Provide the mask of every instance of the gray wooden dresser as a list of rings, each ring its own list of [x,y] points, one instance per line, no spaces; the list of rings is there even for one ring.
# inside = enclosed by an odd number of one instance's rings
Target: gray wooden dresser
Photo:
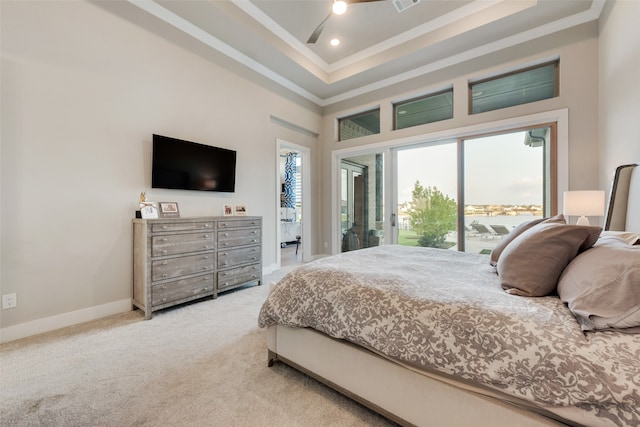
[[[262,284],[262,217],[197,217],[174,219],[133,219],[133,305],[144,311],[146,319],[150,319],[153,312],[179,304],[210,296],[216,299],[219,293],[252,283]]]

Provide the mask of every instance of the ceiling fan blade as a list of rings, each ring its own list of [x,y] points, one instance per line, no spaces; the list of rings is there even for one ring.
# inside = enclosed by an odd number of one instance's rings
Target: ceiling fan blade
[[[331,11],[327,16],[316,28],[311,35],[307,41],[308,44],[312,44],[316,43],[316,42],[323,30],[325,22],[331,17],[332,13]]]
[[[347,0],[345,1],[349,4],[362,3],[370,2],[383,1],[387,1],[385,0]]]

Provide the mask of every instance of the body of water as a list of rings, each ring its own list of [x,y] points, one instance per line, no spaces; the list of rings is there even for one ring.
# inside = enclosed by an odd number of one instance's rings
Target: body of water
[[[541,216],[527,215],[508,215],[486,216],[473,216],[465,216],[465,223],[467,226],[471,224],[471,222],[476,221],[481,224],[489,226],[493,224],[496,225],[504,225],[510,230],[522,223],[531,221],[537,219],[541,218]]]

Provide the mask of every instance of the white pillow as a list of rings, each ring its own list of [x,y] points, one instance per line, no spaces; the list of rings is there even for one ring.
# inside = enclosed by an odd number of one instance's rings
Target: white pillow
[[[567,304],[585,331],[613,329],[631,333],[640,332],[640,245],[630,245],[623,240],[616,237],[608,236],[598,240],[595,245],[572,260],[565,269],[558,282],[557,290],[561,300]]]
[[[606,230],[601,233],[600,237],[616,237],[623,240],[631,245],[640,244],[640,233],[629,232],[625,231],[610,231]]]

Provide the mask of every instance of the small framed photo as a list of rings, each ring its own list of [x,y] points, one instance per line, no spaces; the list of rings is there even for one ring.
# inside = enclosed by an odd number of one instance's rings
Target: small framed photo
[[[233,216],[233,207],[230,205],[224,205],[223,208],[223,216]]]
[[[156,202],[148,202],[144,201],[146,202],[141,202],[139,206],[140,208],[141,217],[144,219],[154,219],[158,218],[158,207]]]
[[[174,202],[159,202],[159,214],[160,218],[180,218],[178,203]]]
[[[235,205],[235,215],[238,216],[246,216],[247,214],[245,205]]]

